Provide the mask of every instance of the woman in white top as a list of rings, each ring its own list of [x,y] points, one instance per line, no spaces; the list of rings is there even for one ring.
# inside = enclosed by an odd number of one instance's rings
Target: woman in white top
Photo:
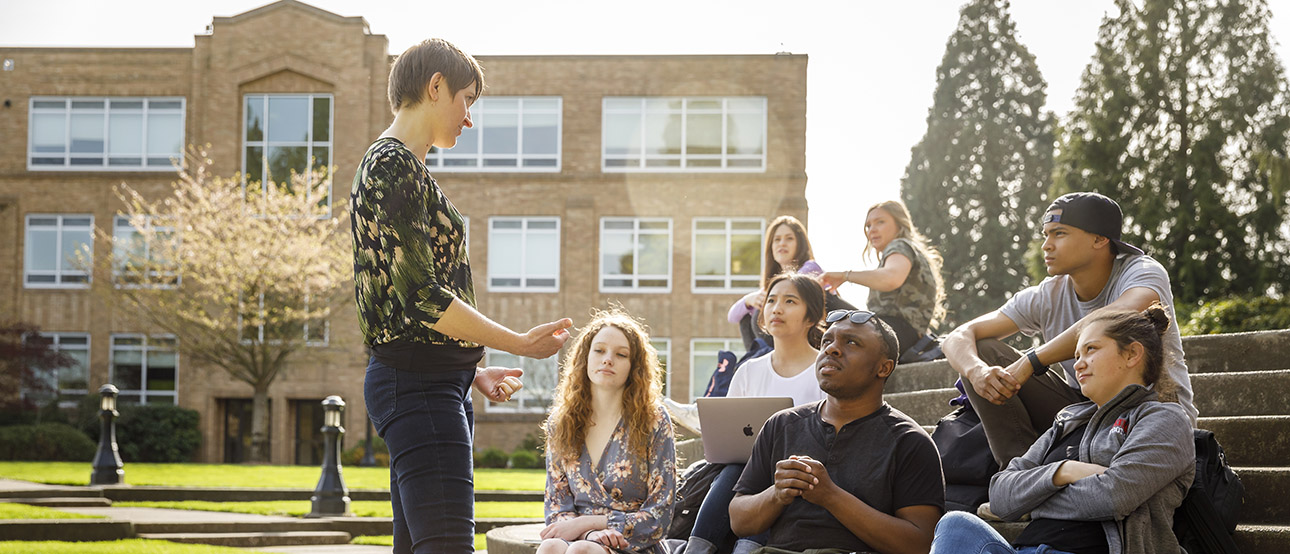
[[[760,327],[774,338],[775,348],[768,354],[745,362],[733,377],[727,397],[791,396],[795,405],[821,401],[825,396],[818,386],[814,365],[823,331],[820,323],[825,313],[825,293],[819,281],[811,275],[790,272],[779,275],[770,280],[759,318]],[[728,464],[714,478],[699,510],[685,550],[686,554],[712,554],[736,538],[730,528],[729,504],[734,495],[733,488],[744,468],[744,464]],[[738,539],[733,550],[737,554],[749,552],[764,545],[766,535]]]

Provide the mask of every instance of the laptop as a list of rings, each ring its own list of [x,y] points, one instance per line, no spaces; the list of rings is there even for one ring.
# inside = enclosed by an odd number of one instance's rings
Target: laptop
[[[710,463],[746,463],[752,452],[756,438],[767,419],[776,412],[793,407],[793,400],[789,397],[706,397],[697,399],[705,459]]]

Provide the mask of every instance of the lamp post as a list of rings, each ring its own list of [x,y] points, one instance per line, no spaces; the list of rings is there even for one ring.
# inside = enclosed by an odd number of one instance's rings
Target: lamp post
[[[123,464],[119,454],[115,433],[115,419],[120,415],[116,409],[117,405],[118,388],[111,384],[105,384],[98,390],[101,397],[100,408],[100,418],[102,422],[98,449],[92,463],[91,485],[114,485],[123,483]]]
[[[369,417],[365,418],[366,426],[366,436],[364,446],[364,454],[358,465],[361,467],[373,467],[377,464],[373,454],[372,440],[373,426]]]
[[[349,515],[350,499],[341,474],[340,459],[340,436],[345,432],[341,425],[341,413],[346,405],[339,396],[331,395],[322,401],[324,412],[324,424],[320,431],[324,434],[324,458],[322,464],[322,474],[311,498],[312,506],[311,512],[306,516],[312,518]]]

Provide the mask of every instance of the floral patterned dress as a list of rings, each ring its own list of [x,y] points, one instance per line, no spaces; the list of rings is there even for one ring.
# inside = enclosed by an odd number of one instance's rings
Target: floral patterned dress
[[[547,524],[571,519],[584,515],[606,515],[608,527],[621,533],[630,545],[630,549],[618,552],[649,553],[665,552],[660,544],[671,521],[676,484],[675,450],[673,425],[661,404],[655,410],[653,431],[645,460],[633,458],[627,443],[627,428],[620,418],[597,465],[593,469],[590,456],[585,445],[575,467],[562,460],[554,460],[548,452],[545,504],[545,519]]]

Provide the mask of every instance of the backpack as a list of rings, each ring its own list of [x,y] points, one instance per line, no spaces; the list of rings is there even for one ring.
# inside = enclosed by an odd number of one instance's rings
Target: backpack
[[[665,538],[687,540],[691,533],[701,505],[708,492],[712,482],[724,466],[724,464],[713,464],[700,459],[689,466],[682,475],[677,488],[676,498],[673,507],[673,516]]]
[[[1195,428],[1194,433],[1197,466],[1194,480],[1181,505],[1175,512],[1173,530],[1181,545],[1188,554],[1239,554],[1240,551],[1232,537],[1238,523],[1243,501],[1244,487],[1235,473],[1227,463],[1224,452],[1211,431]]]
[[[999,471],[999,466],[992,454],[979,416],[968,402],[964,402],[961,406],[940,420],[931,435],[940,455],[946,485],[945,498],[947,511],[959,510],[975,513],[978,506],[989,500],[989,483],[992,476]]]
[[[922,336],[899,357],[898,364],[903,364],[930,361],[946,357],[942,351],[941,338],[932,333],[927,333]]]

